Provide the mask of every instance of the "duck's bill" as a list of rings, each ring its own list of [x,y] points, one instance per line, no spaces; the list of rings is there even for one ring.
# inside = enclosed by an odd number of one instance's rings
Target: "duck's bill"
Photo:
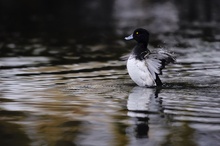
[[[133,38],[133,34],[129,35],[131,36],[125,37],[125,40],[132,40]]]

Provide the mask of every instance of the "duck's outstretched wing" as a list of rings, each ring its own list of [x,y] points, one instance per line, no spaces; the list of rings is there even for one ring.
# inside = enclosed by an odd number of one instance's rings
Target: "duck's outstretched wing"
[[[152,52],[145,55],[145,59],[146,65],[148,68],[150,72],[155,80],[157,79],[159,74],[162,74],[162,70],[167,64],[175,62],[175,57],[170,53],[164,50],[160,50],[156,52]]]

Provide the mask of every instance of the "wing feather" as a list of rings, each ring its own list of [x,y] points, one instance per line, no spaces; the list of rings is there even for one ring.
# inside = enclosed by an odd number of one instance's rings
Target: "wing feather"
[[[166,65],[169,65],[167,64],[175,62],[175,60],[174,56],[170,53],[164,50],[160,50],[156,52],[152,52],[146,55],[145,58],[145,62],[148,68],[154,79],[156,79],[156,75],[161,74],[162,74],[162,69],[164,69]]]

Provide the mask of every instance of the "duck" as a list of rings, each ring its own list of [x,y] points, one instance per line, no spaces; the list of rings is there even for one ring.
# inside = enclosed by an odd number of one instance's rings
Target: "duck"
[[[163,84],[159,76],[160,75],[162,75],[162,71],[165,67],[167,65],[171,63],[174,63],[176,59],[175,58],[172,54],[167,51],[163,49],[162,49],[151,51],[148,49],[149,35],[150,37],[149,31],[143,28],[136,28],[133,33],[127,37],[125,37],[125,40],[135,40],[137,43],[134,47],[133,49],[126,60],[127,60],[127,70],[130,77],[138,86],[145,87],[155,87],[162,86]]]

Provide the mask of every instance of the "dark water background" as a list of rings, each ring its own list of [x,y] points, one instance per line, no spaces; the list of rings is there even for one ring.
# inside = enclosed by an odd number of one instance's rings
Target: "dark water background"
[[[139,146],[143,145],[152,146],[220,146],[220,87],[219,83],[220,47],[220,2],[216,0],[128,0],[86,0],[82,1],[76,0],[65,0],[61,1],[55,0],[24,0],[20,1],[10,0],[5,1],[0,0],[0,145],[35,146]],[[151,31],[150,49],[161,47],[175,53],[178,62],[167,67],[161,79],[165,84],[162,89],[146,88],[137,87],[128,76],[125,66],[125,62],[119,59],[124,53],[128,53],[132,48],[135,42],[126,42],[122,39],[138,27],[143,27]]]

